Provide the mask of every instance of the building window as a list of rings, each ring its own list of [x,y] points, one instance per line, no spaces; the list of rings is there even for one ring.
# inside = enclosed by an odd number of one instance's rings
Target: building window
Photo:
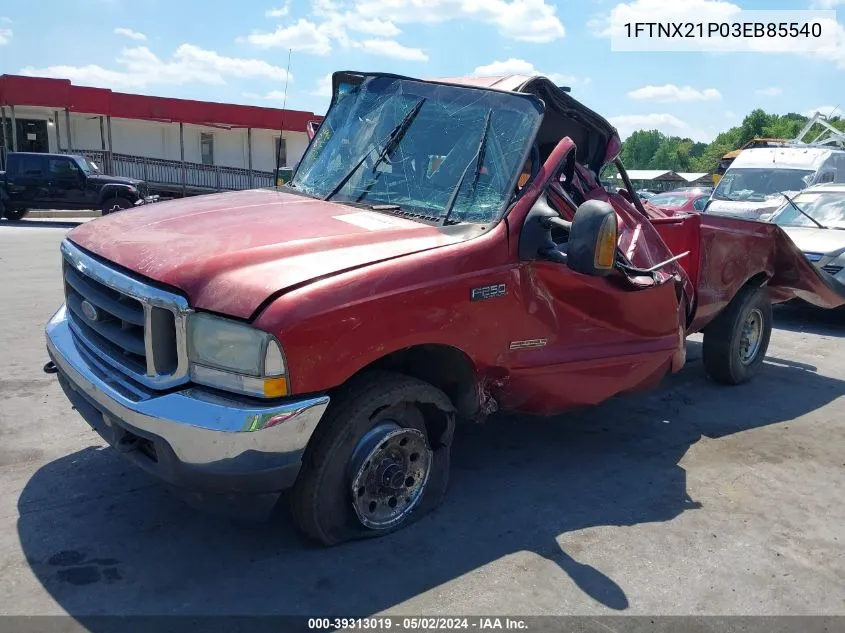
[[[205,165],[214,165],[213,146],[213,135],[209,133],[201,133],[200,138],[201,162]]]
[[[287,167],[287,162],[286,139],[278,138],[278,136],[275,140],[275,149],[276,153],[274,156],[274,162],[278,156],[278,165],[281,167]]]

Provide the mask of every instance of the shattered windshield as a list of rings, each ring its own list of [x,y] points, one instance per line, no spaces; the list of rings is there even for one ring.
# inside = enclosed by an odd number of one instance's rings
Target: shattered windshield
[[[826,228],[845,229],[845,192],[803,192],[792,199],[798,207],[818,223],[814,223],[811,219],[801,213],[793,206],[787,202],[776,214],[771,221],[781,226],[796,226],[817,228],[819,223]]]
[[[813,170],[791,169],[731,168],[722,178],[713,193],[713,198],[719,200],[744,201],[762,201],[780,194],[780,192],[800,191],[809,186],[813,174]]]
[[[308,149],[290,186],[312,197],[372,206],[379,210],[440,222],[490,222],[499,218],[514,193],[518,176],[541,118],[541,107],[534,99],[510,93],[435,84],[392,77],[368,77],[338,97]]]

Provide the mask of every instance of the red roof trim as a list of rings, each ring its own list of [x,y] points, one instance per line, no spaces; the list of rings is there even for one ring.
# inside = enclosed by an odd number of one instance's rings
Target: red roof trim
[[[308,121],[314,120],[321,121],[322,117],[311,112],[150,96],[116,92],[106,89],[71,85],[70,80],[10,75],[0,75],[0,105],[39,106],[123,118],[193,124],[223,125],[233,127],[278,130],[284,121],[285,130],[305,132]]]

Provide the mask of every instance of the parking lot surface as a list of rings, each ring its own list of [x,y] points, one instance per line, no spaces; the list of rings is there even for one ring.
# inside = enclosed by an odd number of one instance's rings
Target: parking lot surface
[[[548,420],[498,415],[483,424],[461,427],[456,436],[450,490],[443,507],[405,530],[385,538],[324,549],[307,544],[295,531],[284,510],[267,523],[243,523],[198,512],[184,505],[154,480],[109,450],[72,409],[52,376],[44,373],[43,325],[62,301],[58,246],[70,223],[43,221],[0,223],[0,522],[0,610],[13,614],[374,614],[697,614],[845,614],[845,315],[785,307],[776,309],[775,329],[764,370],[751,384],[730,388],[709,383],[703,371],[699,336],[689,343],[688,366],[651,394],[616,399],[599,407]]]

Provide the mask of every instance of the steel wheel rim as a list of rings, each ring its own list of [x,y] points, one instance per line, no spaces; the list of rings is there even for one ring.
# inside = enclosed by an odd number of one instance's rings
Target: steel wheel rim
[[[393,422],[386,422],[376,426],[363,436],[354,449],[350,464],[352,473],[350,491],[354,512],[363,526],[375,530],[386,530],[402,522],[418,504],[424,493],[430,474],[432,459],[432,453],[424,433],[414,428],[404,428]]]
[[[763,336],[763,316],[762,311],[758,309],[754,309],[748,315],[742,326],[740,338],[740,358],[743,364],[749,364],[754,361],[759,351]]]

